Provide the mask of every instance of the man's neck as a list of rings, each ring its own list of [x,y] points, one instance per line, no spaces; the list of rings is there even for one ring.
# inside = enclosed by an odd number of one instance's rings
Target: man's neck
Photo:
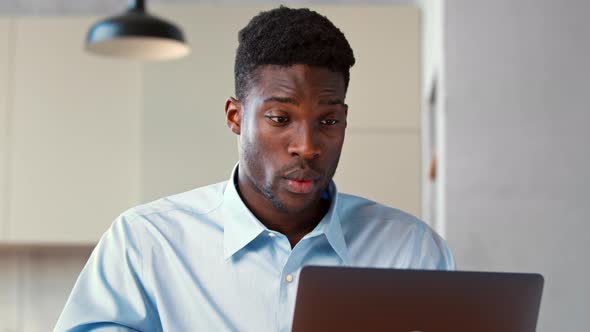
[[[320,199],[317,204],[317,207],[313,208],[310,212],[296,213],[264,213],[267,211],[261,211],[259,214],[252,211],[261,222],[269,229],[282,233],[288,238],[292,248],[307,234],[311,232],[320,222],[329,209],[329,201]]]
[[[298,212],[291,212],[281,211],[274,206],[269,200],[260,193],[252,189],[247,185],[241,185],[238,179],[236,188],[243,202],[259,221],[269,229],[279,232],[288,238],[292,248],[307,234],[317,226],[329,209],[330,204],[329,200],[319,198],[317,202],[304,211]]]

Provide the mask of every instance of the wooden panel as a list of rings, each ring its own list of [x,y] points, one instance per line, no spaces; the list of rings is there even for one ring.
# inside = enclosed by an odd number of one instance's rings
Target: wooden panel
[[[335,180],[340,191],[362,196],[405,211],[417,216],[421,214],[420,195],[420,135],[418,131],[393,131],[389,130],[375,131],[353,131],[348,131]]]
[[[19,331],[19,309],[21,309],[21,298],[19,292],[22,288],[21,286],[22,272],[19,265],[20,259],[20,255],[7,254],[3,252],[0,252],[0,331]]]
[[[22,295],[22,331],[49,331],[54,327],[79,274],[89,256],[87,252],[75,252],[70,254],[64,253],[58,255],[54,254],[35,253],[24,256],[23,267],[24,277]]]
[[[8,167],[9,150],[8,141],[9,143],[8,130],[9,110],[11,106],[11,87],[12,73],[11,62],[13,58],[13,37],[11,32],[12,26],[12,20],[2,18],[0,21],[0,240],[5,239],[6,235],[7,219],[7,212],[6,208],[8,179]]]
[[[16,23],[16,46],[14,112],[11,123],[12,142],[11,179],[9,210],[9,242],[39,242],[86,243],[96,241],[119,213],[138,202],[139,178],[140,94],[141,90],[140,65],[136,63],[104,59],[86,54],[82,49],[86,31],[94,19],[61,17],[57,18],[17,18]]]

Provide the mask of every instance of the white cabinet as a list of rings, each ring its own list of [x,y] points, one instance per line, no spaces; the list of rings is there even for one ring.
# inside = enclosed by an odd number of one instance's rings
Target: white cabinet
[[[16,18],[14,31],[13,104],[10,113],[10,141],[6,238],[8,242],[29,243],[94,243],[118,214],[139,201],[141,79],[140,66],[136,63],[108,60],[91,56],[83,51],[84,34],[94,19],[68,18]]]

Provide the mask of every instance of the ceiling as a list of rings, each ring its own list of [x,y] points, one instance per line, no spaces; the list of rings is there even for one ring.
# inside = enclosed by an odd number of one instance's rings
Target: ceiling
[[[81,15],[110,14],[119,13],[125,9],[127,2],[126,0],[0,0],[0,16],[19,15]],[[269,4],[301,5],[322,4],[377,4],[406,5],[415,3],[417,0],[289,0],[222,0],[218,1],[212,0],[146,0],[147,5],[167,4],[198,3],[205,4],[238,5]]]

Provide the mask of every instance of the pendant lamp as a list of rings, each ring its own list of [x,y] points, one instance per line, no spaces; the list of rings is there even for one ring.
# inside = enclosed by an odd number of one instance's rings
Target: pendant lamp
[[[86,43],[86,48],[89,52],[102,55],[140,60],[166,60],[179,58],[188,54],[190,49],[184,38],[182,31],[171,23],[146,13],[145,0],[128,0],[128,8],[124,14],[108,18],[93,25],[88,32]]]

